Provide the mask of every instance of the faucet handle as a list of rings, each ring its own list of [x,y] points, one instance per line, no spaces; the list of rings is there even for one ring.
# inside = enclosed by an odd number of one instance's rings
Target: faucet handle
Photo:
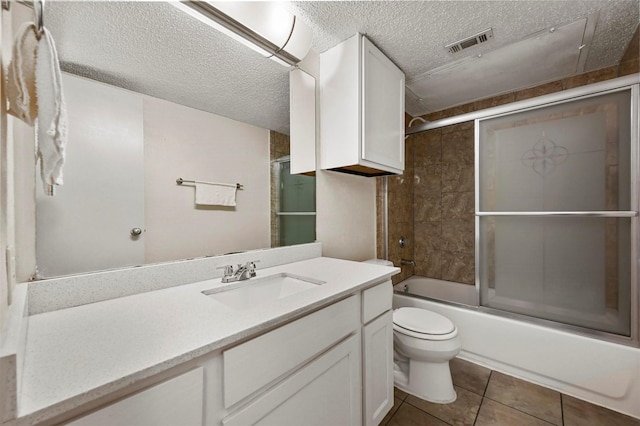
[[[231,265],[225,265],[223,266],[217,267],[216,270],[223,269],[223,277],[225,277],[233,275],[233,266]]]

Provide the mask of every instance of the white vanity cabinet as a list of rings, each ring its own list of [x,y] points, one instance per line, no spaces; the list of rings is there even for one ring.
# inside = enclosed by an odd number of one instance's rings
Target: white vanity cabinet
[[[281,426],[344,425],[378,425],[393,405],[391,317],[392,288],[391,281],[379,282],[311,312],[278,326],[265,325],[263,332],[249,334],[237,343],[210,352],[176,367],[177,371],[171,379],[171,372],[162,373],[157,383],[134,393],[125,389],[104,397],[105,406],[72,419],[71,425],[199,425],[214,426],[277,425]]]
[[[404,98],[405,74],[363,35],[357,34],[320,55],[321,155],[321,168],[366,176],[376,176],[392,174],[402,174],[404,169]]]

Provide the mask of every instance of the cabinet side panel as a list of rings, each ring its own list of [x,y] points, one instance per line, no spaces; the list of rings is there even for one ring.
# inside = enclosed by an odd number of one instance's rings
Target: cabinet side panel
[[[295,174],[311,172],[315,172],[316,168],[315,152],[316,148],[315,140],[316,134],[316,102],[315,98],[316,84],[315,78],[299,69],[295,69],[290,72],[290,122],[291,140],[290,144],[291,166],[291,173]]]
[[[320,97],[321,113],[320,117],[321,129],[321,169],[328,169],[358,163],[358,149],[360,137],[360,112],[359,57],[360,35],[358,34],[320,55]]]

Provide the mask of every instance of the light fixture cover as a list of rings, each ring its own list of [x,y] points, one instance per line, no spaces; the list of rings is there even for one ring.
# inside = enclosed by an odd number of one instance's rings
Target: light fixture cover
[[[287,66],[295,64],[304,58],[310,49],[312,38],[312,32],[310,28],[279,4],[270,2],[219,1],[199,2],[187,1],[183,2],[171,2],[175,6],[194,17],[277,62]]]

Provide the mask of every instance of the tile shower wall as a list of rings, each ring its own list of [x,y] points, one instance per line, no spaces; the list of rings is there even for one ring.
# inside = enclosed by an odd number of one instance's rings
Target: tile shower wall
[[[271,168],[270,169],[270,188],[271,218],[270,222],[271,242],[271,247],[279,247],[279,235],[278,222],[276,213],[278,209],[277,171],[274,167],[274,162],[275,160],[284,156],[290,155],[290,139],[289,135],[276,132],[271,130],[269,135],[270,147],[269,146]]]
[[[474,284],[475,269],[474,256],[474,141],[473,122],[467,122],[413,135],[406,140],[406,167],[403,175],[388,177],[388,228],[389,260],[402,269],[402,273],[393,277],[394,284],[414,274],[429,277],[469,284]],[[432,121],[556,92],[640,72],[640,57],[639,27],[618,65],[586,73],[515,92],[504,94],[424,115],[425,119]],[[384,178],[377,178],[377,257],[384,257]],[[398,242],[401,236],[406,236],[408,243],[404,249],[400,248]],[[401,259],[415,260],[415,267],[401,264]]]
[[[464,123],[430,131],[415,135],[414,182],[414,255],[417,275],[469,284],[474,284],[474,138],[473,123]]]

